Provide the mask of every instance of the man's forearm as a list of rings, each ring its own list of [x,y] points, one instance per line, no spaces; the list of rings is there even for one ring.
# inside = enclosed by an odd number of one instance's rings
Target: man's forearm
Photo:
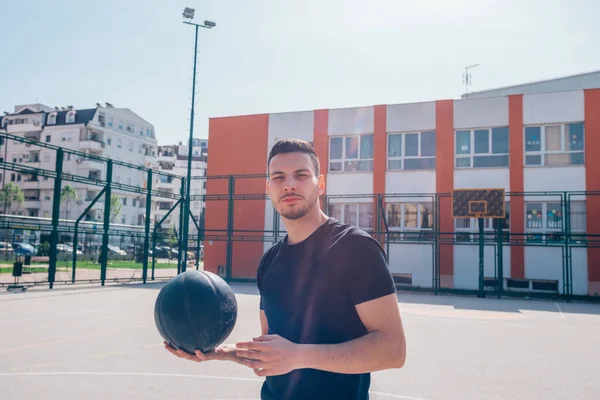
[[[341,344],[325,345],[300,345],[300,350],[298,354],[298,368],[308,368],[347,374],[358,374],[393,368],[401,368],[404,364],[406,351],[404,340],[400,337],[394,337],[390,334],[374,331],[364,336]]]

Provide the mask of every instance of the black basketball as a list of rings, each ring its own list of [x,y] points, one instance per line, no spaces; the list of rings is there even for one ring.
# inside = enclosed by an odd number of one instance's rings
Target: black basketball
[[[228,284],[216,274],[206,271],[190,270],[180,274],[165,284],[158,294],[155,304],[154,315],[156,327],[163,339],[176,349],[181,349],[194,355],[196,349],[205,352],[209,352],[225,341],[234,328],[237,318],[237,303],[234,293]]]

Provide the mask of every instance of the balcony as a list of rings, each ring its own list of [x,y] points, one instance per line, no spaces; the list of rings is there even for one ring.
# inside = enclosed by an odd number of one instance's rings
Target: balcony
[[[87,140],[83,140],[79,142],[79,147],[81,150],[91,150],[102,151],[105,147],[105,142],[91,139]]]
[[[77,160],[77,163],[81,168],[100,171],[104,169],[104,162],[93,159],[85,158],[81,158]]]
[[[38,131],[38,132],[42,130],[42,125],[38,122],[31,122],[33,123],[19,124],[7,124],[6,129],[7,133],[13,134],[25,132],[34,132]],[[39,136],[38,134],[38,139],[36,140],[39,140]]]

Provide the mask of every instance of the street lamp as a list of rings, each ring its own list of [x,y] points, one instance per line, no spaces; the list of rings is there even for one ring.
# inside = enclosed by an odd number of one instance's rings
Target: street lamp
[[[185,272],[187,264],[188,234],[189,230],[190,208],[191,180],[193,138],[194,118],[194,111],[196,76],[197,51],[198,43],[198,27],[210,29],[216,27],[216,22],[205,20],[203,24],[198,24],[191,22],[195,14],[195,10],[186,6],[183,12],[184,23],[195,27],[195,45],[193,71],[193,79],[189,135],[187,173],[185,192],[183,219],[184,225],[181,234],[182,244],[183,248],[179,251],[183,251],[182,258],[181,272]]]

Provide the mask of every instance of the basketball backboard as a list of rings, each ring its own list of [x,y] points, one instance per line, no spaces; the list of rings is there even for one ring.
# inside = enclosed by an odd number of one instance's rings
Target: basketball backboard
[[[489,188],[487,189],[454,189],[452,195],[453,218],[505,218],[505,189]]]

